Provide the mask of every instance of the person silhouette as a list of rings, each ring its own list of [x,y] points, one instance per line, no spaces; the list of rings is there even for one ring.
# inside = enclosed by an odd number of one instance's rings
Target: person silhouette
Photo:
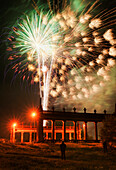
[[[63,140],[61,145],[60,143],[61,155],[61,159],[64,159],[65,161],[65,153],[66,145]]]
[[[107,143],[105,139],[103,142],[103,145],[104,153],[107,152]]]

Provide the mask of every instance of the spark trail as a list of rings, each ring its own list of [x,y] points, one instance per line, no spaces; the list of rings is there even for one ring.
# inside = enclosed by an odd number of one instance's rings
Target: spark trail
[[[105,86],[105,82],[110,81],[110,70],[115,67],[115,63],[116,49],[115,47],[116,43],[115,35],[112,28],[115,25],[116,21],[115,17],[116,13],[116,9],[115,8],[108,11],[105,10],[100,12],[96,15],[94,14],[95,8],[99,7],[98,0],[89,7],[89,3],[81,12],[77,9],[74,9],[73,3],[66,5],[67,1],[63,1],[62,11],[57,7],[62,5],[59,3],[52,6],[49,0],[48,0],[48,4],[50,11],[45,12],[39,11],[38,10],[34,12],[29,16],[25,16],[25,19],[21,19],[17,27],[14,27],[14,35],[8,39],[11,41],[12,47],[10,51],[16,51],[16,56],[12,55],[8,58],[11,60],[18,58],[18,57],[23,59],[18,61],[14,67],[15,71],[19,74],[20,72],[24,73],[22,75],[23,79],[28,79],[27,70],[31,72],[32,80],[37,83],[39,82],[40,92],[40,96],[42,97],[42,101],[43,109],[46,110],[48,106],[49,101],[56,100],[58,104],[58,99],[62,102],[68,100],[69,97],[71,101],[78,100],[87,99],[99,92],[101,88]]]

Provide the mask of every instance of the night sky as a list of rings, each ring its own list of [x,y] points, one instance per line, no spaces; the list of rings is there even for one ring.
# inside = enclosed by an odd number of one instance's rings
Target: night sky
[[[7,28],[11,28],[14,23],[16,22],[17,18],[21,16],[24,13],[28,12],[28,11],[33,9],[32,2],[31,0],[23,0],[19,1],[17,0],[13,0],[11,1],[7,0],[1,2],[1,9],[0,13],[1,29],[0,50],[0,136],[1,138],[9,135],[8,133],[8,129],[10,125],[10,123],[9,122],[16,119],[20,122],[24,121],[29,118],[30,120],[30,117],[31,111],[29,110],[37,107],[39,102],[38,85],[30,85],[27,83],[23,84],[23,83],[24,82],[20,81],[20,77],[17,77],[13,83],[12,84],[13,75],[13,71],[12,69],[4,76],[6,72],[7,71],[5,71],[9,63],[8,60],[8,56],[6,52],[6,48],[7,48],[5,43],[4,40],[6,40],[6,32]]]
[[[36,84],[32,85],[28,84],[28,82],[23,83],[18,76],[12,84],[13,74],[13,70],[11,69],[6,75],[6,69],[9,63],[8,59],[8,55],[6,51],[6,46],[5,42],[6,38],[6,30],[10,29],[15,23],[18,18],[19,17],[33,9],[33,1],[31,0],[1,0],[0,21],[0,50],[0,138],[4,137],[8,137],[8,129],[10,124],[9,123],[11,120],[16,118],[20,121],[24,121],[30,119],[30,109],[38,106],[39,100],[38,84],[37,86]],[[109,9],[115,7],[116,3],[116,0],[110,0],[112,1],[106,0],[100,0],[100,2],[103,2],[102,8],[106,8]],[[40,0],[39,4],[43,4],[43,0]],[[114,93],[113,100],[115,99],[115,94]]]

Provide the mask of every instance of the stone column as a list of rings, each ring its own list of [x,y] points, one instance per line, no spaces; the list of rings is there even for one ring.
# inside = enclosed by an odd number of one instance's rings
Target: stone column
[[[39,120],[37,122],[37,138],[38,142],[42,142],[43,140],[43,119],[39,118]],[[34,133],[35,133],[35,132],[34,131]]]
[[[63,141],[66,141],[66,121],[64,119],[63,123],[63,127],[62,138]]]
[[[54,140],[56,140],[56,131],[54,131]]]
[[[78,140],[79,140],[83,139],[81,137],[81,131],[80,124],[78,124],[78,138],[79,136]]]
[[[82,140],[81,133],[81,129],[79,129],[79,140]]]
[[[15,143],[15,127],[13,127],[13,143]]]
[[[55,120],[52,120],[52,139],[54,142],[54,130]]]
[[[77,140],[77,136],[76,127],[76,121],[74,121],[74,140],[76,141]]]
[[[95,140],[98,141],[98,135],[97,126],[97,122],[95,122]]]
[[[23,143],[23,134],[24,132],[22,130],[21,135],[21,143]]]
[[[77,140],[79,140],[79,122],[77,122]]]
[[[30,132],[30,135],[29,142],[32,143],[32,132]]]
[[[10,141],[12,144],[13,140],[13,129],[11,129],[10,132]]]
[[[69,140],[73,139],[71,137],[71,132],[69,132]]]
[[[87,122],[85,120],[85,130],[84,128],[85,134],[84,132],[85,136],[84,139],[87,140]]]
[[[37,140],[38,142],[42,142],[43,140],[43,112],[41,103],[41,99],[40,101],[40,106],[38,108],[38,112],[37,125]]]
[[[46,140],[48,140],[48,132],[46,132]]]

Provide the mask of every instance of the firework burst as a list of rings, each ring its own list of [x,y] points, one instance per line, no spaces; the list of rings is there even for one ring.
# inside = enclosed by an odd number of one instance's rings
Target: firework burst
[[[11,60],[16,60],[17,63],[14,66],[15,72],[19,73],[23,73],[22,76],[23,80],[27,78],[28,80],[30,75],[27,75],[27,69],[31,74],[32,78],[31,82],[39,82],[40,92],[40,96],[42,97],[43,105],[44,110],[47,109],[49,101],[54,100],[54,103],[60,99],[61,102],[65,101],[69,99],[73,102],[75,100],[80,100],[89,98],[100,91],[101,88],[105,86],[105,82],[110,81],[110,72],[111,68],[115,66],[116,47],[115,49],[116,41],[115,36],[112,29],[112,25],[115,25],[115,9],[108,11],[103,11],[96,15],[94,15],[94,10],[98,5],[98,1],[95,1],[95,3],[89,7],[88,4],[81,13],[76,9],[76,11],[72,4],[66,6],[67,0],[62,2],[63,7],[60,11],[58,6],[62,5],[58,3],[52,6],[49,0],[48,4],[50,11],[42,13],[44,12],[40,11],[41,12],[36,11],[29,16],[26,16],[25,19],[20,20],[19,24],[13,28],[14,32],[14,36],[8,37],[12,44],[8,50],[16,53],[8,58]],[[19,58],[18,63],[16,58]]]

